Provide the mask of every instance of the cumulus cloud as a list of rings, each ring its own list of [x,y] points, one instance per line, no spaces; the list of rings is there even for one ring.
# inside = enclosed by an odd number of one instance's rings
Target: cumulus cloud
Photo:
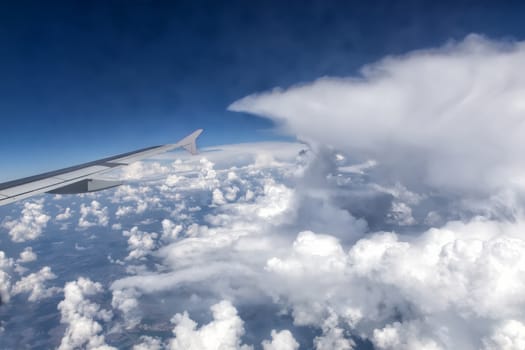
[[[135,215],[144,213],[148,207],[148,203],[144,201],[141,200],[136,203],[136,207],[135,208],[131,206],[119,206],[116,212],[115,211],[115,215],[117,218],[121,218],[124,216]]]
[[[76,281],[66,282],[64,289],[64,298],[58,305],[58,309],[61,314],[61,323],[67,324],[67,327],[58,349],[63,350],[84,348],[87,349],[116,349],[105,344],[105,337],[101,334],[103,329],[98,320],[108,322],[112,317],[112,313],[108,310],[101,309],[99,305],[89,300],[88,297],[95,295],[103,291],[102,285],[87,278],[80,277]]]
[[[523,349],[525,346],[525,325],[521,322],[514,320],[508,320],[510,321],[503,322],[494,332],[490,337],[484,340],[484,350],[494,350],[498,349],[505,350],[514,350]]]
[[[7,228],[13,242],[22,242],[35,239],[39,237],[50,219],[50,216],[46,215],[43,210],[43,200],[38,200],[40,201],[25,202],[21,217],[15,220],[8,220],[3,222],[2,227]]]
[[[402,323],[398,322],[394,322],[381,329],[374,330],[373,336],[373,340],[376,347],[381,350],[386,349],[392,350],[397,349],[418,350],[416,349],[435,350],[445,349],[433,340],[428,338],[423,335],[422,326],[419,322],[406,322]]]
[[[169,171],[168,167],[164,166],[158,162],[144,161],[139,161],[131,164],[121,169],[121,178],[128,180],[138,180],[151,177],[160,175],[165,174]]]
[[[57,214],[56,218],[54,218],[58,221],[64,221],[72,217],[72,212],[70,208],[68,206],[64,211],[64,212]]]
[[[112,202],[120,204],[115,214],[118,219],[126,216],[142,214],[152,207],[158,204],[159,198],[152,195],[150,186],[141,185],[139,186],[133,184],[129,185],[119,186],[113,195]]]
[[[514,186],[524,188],[525,162],[523,156],[525,145],[523,116],[525,107],[522,96],[525,88],[525,77],[517,73],[525,60],[525,44],[521,42],[496,42],[472,34],[463,41],[448,44],[438,49],[416,51],[402,56],[389,57],[364,67],[359,77],[343,78],[324,78],[284,90],[278,89],[246,97],[231,104],[230,110],[252,113],[275,120],[289,133],[313,143],[333,146],[361,159],[375,159],[383,170],[383,174],[411,186],[426,185],[443,190],[483,193]]]
[[[24,263],[31,262],[37,260],[37,254],[33,252],[32,247],[27,247],[20,253],[20,257],[17,260],[18,263]]]
[[[316,350],[353,350],[355,344],[348,336],[345,332],[344,328],[338,326],[338,322],[339,323],[337,315],[334,313],[325,320],[322,326],[323,335],[314,338],[314,345]]]
[[[173,174],[166,177],[166,185],[169,186],[174,186],[181,181],[182,177],[177,175],[178,174]]]
[[[136,290],[132,289],[126,289],[122,290],[114,290],[112,293],[112,300],[111,304],[114,310],[118,310],[122,313],[124,320],[126,329],[130,329],[136,326],[140,323],[142,314],[139,308],[138,300],[137,299],[139,295]]]
[[[13,259],[7,257],[4,251],[0,251],[0,305],[9,301],[10,297],[11,281],[10,271],[13,267],[14,264]]]
[[[263,350],[295,350],[299,349],[299,345],[289,330],[283,330],[279,332],[272,330],[271,333],[271,341],[265,340],[262,344]]]
[[[212,306],[211,308],[213,319],[210,323],[197,327],[197,323],[190,318],[187,312],[175,315],[172,320],[175,325],[173,332],[175,336],[169,343],[170,350],[213,350],[224,349],[233,350],[237,349],[242,350],[248,350],[253,348],[242,344],[240,339],[244,332],[243,321],[238,315],[234,306],[228,301],[224,300]]]
[[[46,266],[37,272],[27,275],[20,280],[16,282],[12,289],[12,294],[14,295],[22,293],[29,293],[28,300],[32,302],[40,301],[42,299],[50,297],[60,291],[60,288],[56,287],[46,288],[45,283],[46,281],[55,279],[57,277],[52,271],[50,267]]]
[[[217,188],[215,188],[212,192],[212,203],[215,205],[222,205],[226,203],[226,201],[223,194],[221,190]]]
[[[78,222],[78,227],[83,228],[87,228],[95,226],[107,226],[109,221],[108,212],[107,206],[103,208],[99,201],[93,200],[89,206],[81,203],[80,212],[81,215]]]
[[[149,233],[140,231],[136,225],[131,230],[123,232],[123,236],[128,237],[128,246],[129,254],[126,258],[127,260],[134,259],[139,259],[143,258],[153,250],[156,246],[157,233]]]
[[[270,242],[267,238],[248,240],[249,236],[257,236],[283,222],[287,222],[289,218],[289,206],[292,202],[293,190],[261,175],[257,180],[257,188],[251,188],[260,194],[256,199],[249,203],[244,203],[240,196],[241,203],[229,203],[221,206],[216,214],[209,214],[204,218],[207,225],[194,223],[186,227],[185,235],[173,241],[173,233],[178,233],[183,228],[177,228],[173,222],[167,220],[163,222],[163,234],[169,244],[162,247],[156,252],[156,256],[161,257],[167,266],[174,269],[172,273],[168,271],[164,274],[151,274],[147,276],[131,276],[114,282],[113,289],[131,288],[137,288],[143,291],[164,290],[169,289],[189,279],[193,281],[205,279],[225,271],[230,271],[229,276],[234,279],[240,278],[231,271],[249,271],[252,267],[261,270],[262,266],[253,266],[254,262],[262,263],[269,252],[263,250]],[[238,258],[237,263],[229,250],[239,251],[240,255],[233,253]],[[253,261],[254,252],[262,253]],[[155,244],[153,239],[147,241],[151,242],[150,249]],[[244,253],[250,257],[244,258]]]
[[[161,238],[166,241],[172,241],[176,240],[178,236],[181,232],[183,229],[182,225],[176,225],[175,223],[168,219],[164,219],[162,222],[162,226],[163,232]]]
[[[291,307],[295,322],[307,325],[326,325],[326,320],[335,317],[357,334],[366,334],[379,349],[448,349],[453,348],[476,349],[500,339],[507,339],[509,331],[500,325],[525,318],[523,312],[525,286],[520,276],[525,270],[522,256],[525,252],[525,242],[519,237],[524,225],[475,219],[468,223],[452,222],[440,229],[434,228],[417,237],[401,237],[393,233],[379,233],[360,240],[346,253],[334,238],[309,232],[299,234],[289,255],[284,258],[271,258],[266,268],[278,276],[278,282],[269,284]],[[339,326],[332,321],[327,333],[331,333]],[[516,324],[510,323],[509,329],[519,330]],[[300,289],[305,285],[310,286],[306,292]],[[400,314],[404,321],[394,321]],[[497,335],[489,336],[492,331]]]

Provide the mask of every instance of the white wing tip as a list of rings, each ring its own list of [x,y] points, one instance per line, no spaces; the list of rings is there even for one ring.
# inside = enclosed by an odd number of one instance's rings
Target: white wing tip
[[[185,137],[177,143],[178,146],[183,148],[193,155],[197,154],[198,152],[196,142],[196,140],[200,135],[203,131],[203,129],[198,129],[186,137]]]

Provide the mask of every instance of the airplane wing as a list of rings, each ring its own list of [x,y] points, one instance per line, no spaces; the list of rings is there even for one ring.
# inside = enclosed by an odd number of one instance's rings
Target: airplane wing
[[[178,148],[183,148],[192,154],[197,154],[196,140],[203,130],[200,128],[176,143],[150,147],[70,167],[3,183],[0,183],[0,206],[4,205],[42,193],[66,194],[83,193],[97,191],[121,185],[122,181],[113,181],[97,179],[93,176],[107,172],[117,167],[128,165],[136,161]]]

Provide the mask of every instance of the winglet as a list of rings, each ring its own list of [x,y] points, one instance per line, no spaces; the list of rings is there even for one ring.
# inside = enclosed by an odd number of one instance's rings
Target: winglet
[[[198,152],[197,151],[196,140],[198,137],[203,131],[203,129],[198,129],[178,142],[176,145],[179,147],[183,147],[185,149],[193,155],[197,154]]]

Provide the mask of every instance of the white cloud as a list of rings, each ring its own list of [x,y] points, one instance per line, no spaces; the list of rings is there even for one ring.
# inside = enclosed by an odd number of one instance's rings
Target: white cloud
[[[103,291],[102,285],[85,278],[81,277],[75,281],[67,282],[64,288],[64,299],[58,305],[58,309],[61,313],[61,323],[68,325],[58,350],[86,348],[84,349],[103,349],[107,350],[116,348],[108,346],[105,342],[105,337],[101,334],[103,329],[98,320],[108,322],[112,317],[111,311],[101,309],[99,305],[86,299]]]
[[[31,262],[37,260],[37,254],[33,252],[32,247],[27,247],[20,253],[20,257],[17,260],[18,263],[24,263]]]
[[[138,186],[138,187],[130,185],[123,185],[118,187],[115,191],[113,196],[113,200],[115,203],[127,201],[137,202],[143,199],[151,190],[149,187],[143,186]]]
[[[299,349],[299,343],[295,339],[292,334],[289,330],[283,330],[279,332],[272,330],[271,333],[271,341],[265,340],[262,344],[263,350],[295,350]]]
[[[18,220],[6,221],[1,225],[5,228],[9,230],[9,234],[13,242],[23,242],[29,240],[33,240],[39,237],[50,219],[50,217],[43,212],[43,200],[38,200],[40,201],[25,202],[22,211],[22,215]]]
[[[103,207],[97,200],[93,200],[88,207],[84,204],[81,204],[80,211],[81,215],[78,222],[78,226],[81,228],[88,228],[94,226],[107,226],[109,221],[108,212],[107,207]]]
[[[12,268],[14,264],[13,259],[7,257],[4,251],[0,251],[0,304],[7,303],[10,299],[11,281],[11,277],[9,273]]]
[[[445,348],[437,344],[434,340],[426,338],[421,329],[422,325],[417,322],[396,322],[381,329],[374,330],[373,337],[374,345],[381,350],[393,350],[397,349],[416,350],[444,350]]]
[[[344,329],[339,327],[338,323],[338,319],[337,315],[333,314],[325,320],[322,326],[322,335],[315,338],[314,339],[315,350],[353,350],[355,343],[345,335]]]
[[[241,337],[244,333],[243,321],[237,314],[235,307],[228,301],[224,300],[219,303],[212,306],[211,309],[213,316],[213,320],[209,323],[197,328],[197,324],[190,318],[187,312],[175,315],[172,320],[175,325],[173,332],[175,336],[170,342],[169,347],[172,350],[249,350],[253,347],[241,344]]]
[[[462,42],[448,44],[439,49],[423,50],[396,57],[391,56],[363,68],[359,77],[349,78],[322,78],[314,82],[295,86],[286,90],[278,89],[246,97],[232,104],[229,110],[253,113],[275,120],[288,132],[310,142],[333,146],[365,160],[369,158],[377,160],[385,176],[390,176],[409,186],[426,184],[441,190],[487,192],[504,187],[517,186],[523,189],[525,185],[525,145],[523,116],[525,107],[522,96],[525,90],[525,77],[517,73],[525,63],[525,42],[494,42],[472,34]]]
[[[129,231],[124,231],[123,235],[128,238],[128,250],[130,251],[125,260],[136,259],[142,259],[153,250],[156,246],[157,233],[149,233],[140,231],[136,225]]]
[[[133,213],[133,208],[130,206],[119,206],[115,214],[115,215],[117,218],[121,218],[122,216],[126,216],[132,213]]]
[[[262,203],[258,203],[257,213],[260,218],[267,219],[277,219],[288,214],[291,204],[290,202],[293,198],[293,191],[289,188],[272,180],[267,180],[264,184],[264,194],[261,198]]]
[[[145,161],[137,161],[121,169],[122,173],[120,177],[126,180],[138,180],[146,178],[150,178],[154,176],[165,174],[169,171],[169,168],[160,164],[159,162]]]
[[[139,186],[132,184],[128,185],[119,186],[115,191],[111,200],[113,203],[117,203],[119,205],[115,214],[118,219],[125,216],[142,214],[148,210],[158,205],[160,199],[152,194],[152,186],[141,185]]]
[[[29,293],[28,301],[35,302],[50,297],[60,291],[60,288],[56,287],[46,288],[44,283],[49,280],[55,279],[57,276],[52,272],[50,267],[46,266],[37,272],[29,274],[21,279],[13,286],[12,291],[12,295],[23,293]]]
[[[125,323],[125,328],[129,329],[133,328],[139,324],[142,316],[137,299],[139,295],[136,290],[132,289],[126,289],[122,290],[114,290],[112,293],[112,301],[111,303],[113,308],[118,310],[122,313]]]
[[[399,225],[405,226],[417,223],[412,215],[412,209],[406,204],[402,202],[397,201],[393,201],[390,212],[387,215],[390,220]]]
[[[481,219],[475,219],[467,223],[453,222],[440,229],[433,228],[417,237],[402,237],[392,233],[379,233],[359,240],[346,254],[336,239],[308,232],[299,234],[288,257],[268,259],[267,270],[279,276],[278,280],[268,284],[269,288],[289,303],[296,323],[307,325],[323,325],[334,312],[357,334],[366,334],[380,349],[442,349],[453,348],[472,349],[481,348],[486,328],[493,329],[503,322],[525,319],[525,315],[522,311],[525,304],[525,284],[520,277],[525,271],[525,242],[519,237],[525,223],[503,223]],[[403,315],[403,322],[389,323],[399,314]],[[484,340],[488,345],[496,340]],[[371,323],[376,325],[374,329],[369,329]],[[300,289],[307,284],[308,290]]]
[[[64,221],[68,219],[72,216],[72,212],[70,208],[68,207],[67,207],[64,212],[57,214],[56,219],[58,221]]]
[[[162,224],[163,232],[161,238],[165,241],[172,241],[176,240],[178,236],[181,232],[183,229],[182,225],[177,225],[170,220],[168,219],[163,219]]]
[[[136,203],[136,207],[134,208],[131,206],[119,206],[115,214],[116,217],[119,218],[130,215],[131,214],[135,215],[144,213],[148,208],[148,204],[147,202],[142,200],[138,200]]]
[[[300,276],[304,274],[318,274],[321,278],[323,275],[331,277],[335,274],[344,270],[347,262],[347,257],[337,239],[334,236],[317,234],[309,231],[299,233],[293,245],[291,256],[286,259],[280,259],[275,257],[268,260],[266,268],[270,271],[275,272],[282,273],[293,276]]]
[[[167,186],[174,186],[182,180],[182,177],[179,176],[175,174],[173,174],[166,177],[166,181],[165,182]]]
[[[215,188],[212,192],[212,204],[217,205],[217,206],[222,205],[226,203],[226,201],[223,194],[221,190],[217,188]]]
[[[490,338],[484,340],[484,350],[516,350],[525,348],[525,325],[521,322],[514,320],[504,321],[499,327],[497,327],[494,331]]]

